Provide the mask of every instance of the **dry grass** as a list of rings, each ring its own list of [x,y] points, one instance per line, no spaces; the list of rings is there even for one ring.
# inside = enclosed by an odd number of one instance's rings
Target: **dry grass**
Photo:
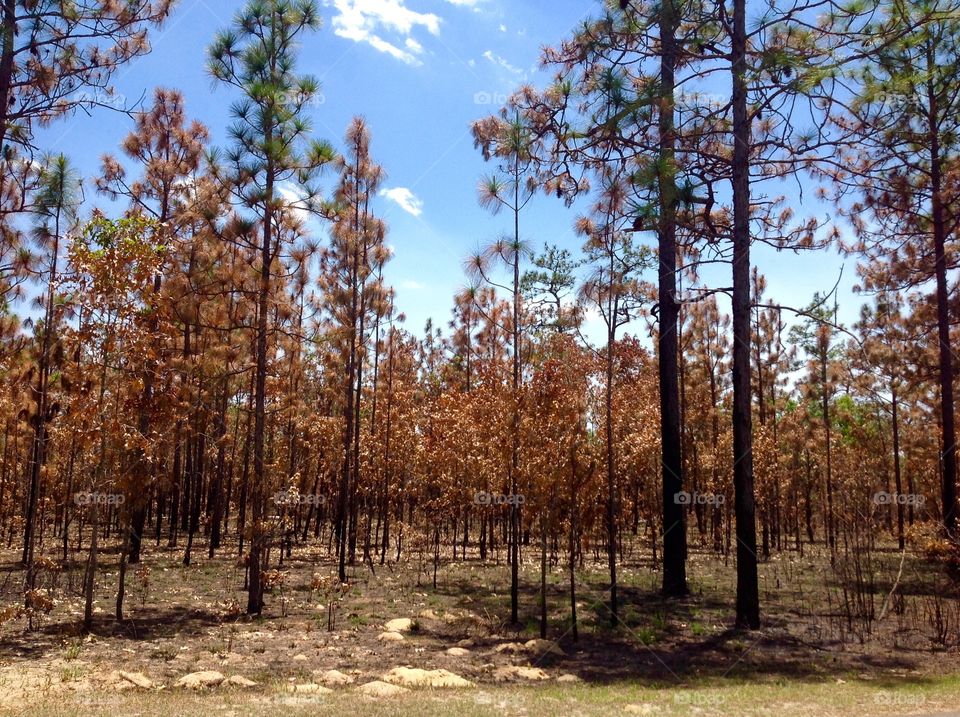
[[[803,557],[786,552],[761,565],[761,591],[766,619],[761,631],[743,634],[731,628],[734,569],[721,558],[699,549],[690,552],[691,597],[665,603],[658,595],[659,574],[640,545],[632,545],[622,566],[623,611],[615,628],[609,624],[603,568],[588,563],[579,574],[580,639],[574,643],[569,634],[565,571],[558,565],[550,575],[550,639],[560,642],[564,655],[546,655],[496,648],[538,636],[537,569],[532,553],[522,568],[522,622],[512,627],[504,621],[509,612],[508,568],[501,563],[444,562],[435,591],[414,560],[375,570],[358,565],[334,612],[335,630],[326,630],[330,593],[319,587],[333,568],[330,558],[316,549],[297,549],[284,564],[283,590],[269,595],[265,616],[251,620],[236,611],[244,601],[241,572],[229,553],[184,568],[177,550],[151,548],[145,555],[150,580],[142,586],[130,572],[126,621],[118,625],[110,615],[115,587],[114,555],[106,555],[98,586],[98,618],[93,636],[79,635],[78,565],[61,573],[54,584],[55,607],[36,631],[20,620],[0,625],[0,712],[25,715],[326,714],[348,711],[385,715],[516,714],[677,714],[808,715],[933,713],[960,704],[956,588],[937,566],[913,557],[906,563],[897,609],[864,631],[844,609],[844,589],[821,552],[808,547]],[[287,685],[314,681],[316,673],[335,668],[355,677],[357,684],[382,677],[391,667],[445,668],[478,684],[476,688],[458,691],[417,690],[408,695],[373,701],[343,687],[326,696],[289,694]],[[171,687],[183,674],[208,669],[244,676],[260,684],[252,689],[220,688],[198,696]],[[883,602],[899,563],[899,554],[889,550],[876,553],[874,600]],[[536,685],[494,682],[496,670],[513,664],[544,668],[550,680]],[[14,588],[22,579],[11,552],[0,555],[0,608],[19,599]],[[142,672],[157,684],[158,690],[117,692],[110,676],[118,669]],[[413,617],[414,628],[401,643],[377,640],[386,620]],[[445,650],[466,639],[469,653],[451,657]],[[575,675],[579,683],[557,683],[560,675]]]

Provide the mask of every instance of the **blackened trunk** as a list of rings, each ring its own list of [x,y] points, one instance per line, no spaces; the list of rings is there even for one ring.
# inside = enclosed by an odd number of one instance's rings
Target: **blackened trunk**
[[[681,596],[687,593],[685,566],[686,554],[686,534],[684,518],[683,481],[678,360],[678,336],[679,304],[677,294],[676,202],[677,198],[675,155],[676,137],[674,118],[675,71],[678,51],[675,35],[677,19],[673,0],[665,0],[660,4],[661,66],[661,88],[659,120],[660,162],[659,190],[660,212],[658,228],[659,263],[658,300],[659,310],[658,353],[662,439],[663,565],[662,593],[666,596]]]
[[[736,626],[756,630],[760,624],[756,544],[754,481],[752,458],[752,424],[751,409],[750,224],[749,212],[750,198],[750,121],[747,114],[746,55],[746,0],[733,0],[732,69],[733,149],[732,176],[733,204],[733,287],[732,310],[733,346],[733,406],[732,411],[734,484],[737,552]]]

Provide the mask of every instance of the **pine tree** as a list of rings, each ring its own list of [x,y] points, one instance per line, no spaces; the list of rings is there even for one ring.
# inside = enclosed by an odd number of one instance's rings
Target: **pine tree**
[[[295,74],[297,43],[304,33],[318,29],[321,20],[314,0],[250,0],[234,21],[234,29],[221,32],[209,50],[209,69],[214,78],[238,90],[243,98],[230,108],[235,121],[230,130],[235,146],[225,155],[225,174],[242,209],[251,212],[260,226],[259,277],[255,338],[254,417],[253,434],[253,474],[249,499],[252,513],[247,613],[262,613],[265,539],[266,468],[264,446],[266,427],[266,387],[269,357],[268,352],[274,263],[282,247],[278,229],[286,203],[280,190],[286,182],[293,183],[302,194],[296,203],[314,210],[317,204],[317,189],[311,184],[318,171],[334,159],[330,144],[309,139],[311,127],[305,112],[320,89],[315,78]]]

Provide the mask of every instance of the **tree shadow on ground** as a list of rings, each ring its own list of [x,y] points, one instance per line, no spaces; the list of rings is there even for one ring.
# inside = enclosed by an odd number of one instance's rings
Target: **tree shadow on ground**
[[[0,655],[31,659],[49,657],[64,650],[64,641],[73,638],[84,639],[87,635],[137,643],[160,639],[197,637],[204,635],[209,628],[221,625],[224,621],[223,615],[212,611],[181,606],[174,606],[161,609],[138,608],[136,618],[119,621],[108,615],[96,615],[90,633],[84,632],[81,619],[44,623],[36,630],[4,635],[0,638]]]

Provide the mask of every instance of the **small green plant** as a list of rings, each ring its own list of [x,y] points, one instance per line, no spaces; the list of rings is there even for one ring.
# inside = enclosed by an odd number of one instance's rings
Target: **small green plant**
[[[81,640],[72,640],[67,646],[65,650],[64,659],[72,661],[78,658],[81,652],[83,644]]]
[[[368,624],[369,621],[363,616],[356,613],[350,613],[347,617],[349,624],[350,622],[351,627],[358,628],[362,627]]]
[[[643,645],[648,646],[658,642],[658,633],[654,628],[646,626],[636,629],[633,634]]]
[[[69,666],[67,667],[62,667],[59,672],[60,681],[64,683],[78,681],[83,675],[83,668],[79,666]]]

